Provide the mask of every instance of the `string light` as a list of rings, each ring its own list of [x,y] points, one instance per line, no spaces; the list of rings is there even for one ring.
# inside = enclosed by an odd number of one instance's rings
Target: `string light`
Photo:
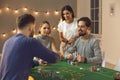
[[[29,8],[25,7],[24,6],[23,11],[27,12],[25,11],[28,11],[28,9]]]
[[[51,13],[48,11],[47,10],[46,15],[49,15]]]
[[[2,13],[2,10],[0,8],[0,13]]]
[[[13,13],[18,14],[19,12],[19,10],[17,9],[13,11],[15,12]]]
[[[4,12],[4,10],[9,12],[10,11],[14,12],[14,14],[18,14],[19,12],[22,12],[20,10],[22,10],[23,12],[27,12],[29,10],[29,12],[33,12],[34,15],[36,15],[36,16],[42,13],[45,14],[47,16],[47,15],[50,15],[50,13],[51,11],[38,11],[36,10],[36,11],[34,11],[32,9],[29,9],[27,7],[24,7],[22,9],[12,9],[10,7],[4,7],[3,9],[2,8],[0,8],[0,13],[3,13]],[[6,38],[7,37],[7,33],[1,33],[1,36],[2,38]],[[58,15],[59,14],[59,11],[58,10],[53,11],[53,12],[55,15]],[[11,31],[14,34],[16,34],[17,30],[14,28]],[[56,30],[56,27],[53,26],[53,28],[51,29]],[[36,35],[33,35],[36,36]],[[5,9],[3,10],[3,9]]]
[[[53,27],[53,30],[56,30],[56,27]]]
[[[7,12],[8,11],[11,9],[8,7],[5,8]]]
[[[33,37],[34,37],[38,36],[34,34]]]
[[[55,15],[57,15],[59,14],[59,11],[55,10],[54,14],[55,12]]]
[[[50,11],[39,11],[35,10],[37,11],[31,11],[33,10],[31,9],[26,8],[28,7],[23,7],[22,10],[24,12],[28,12],[26,11],[30,10],[30,12],[33,12],[34,15],[39,15],[39,13],[43,13],[44,14],[45,12],[45,15],[50,15]],[[5,7],[6,12],[7,11],[14,10],[12,11],[16,14],[18,14],[20,10],[19,9],[13,10],[15,9],[10,9],[10,7]],[[54,12],[55,15],[58,15],[59,13],[58,9],[57,11],[56,9]],[[0,9],[0,14],[2,11],[2,9]]]
[[[2,38],[4,38],[8,35],[6,33],[2,33]]]
[[[15,28],[13,28],[12,33],[15,34],[17,32]]]
[[[37,15],[40,13],[38,11],[34,11],[34,14]]]

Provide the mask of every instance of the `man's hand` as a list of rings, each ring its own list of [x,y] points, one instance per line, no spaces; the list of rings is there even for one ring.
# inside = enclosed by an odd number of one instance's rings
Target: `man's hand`
[[[85,62],[85,58],[79,55],[80,56],[76,56],[78,57],[76,58],[78,62]]]
[[[39,65],[43,66],[47,66],[47,63],[43,63],[46,61],[43,61],[41,58],[39,61],[38,59]]]
[[[72,59],[73,57],[73,55],[72,54],[68,54],[67,57],[67,59]]]

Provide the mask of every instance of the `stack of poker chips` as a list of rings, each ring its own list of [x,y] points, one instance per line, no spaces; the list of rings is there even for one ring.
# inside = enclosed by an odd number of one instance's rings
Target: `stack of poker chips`
[[[97,71],[97,66],[91,66],[90,71],[92,72]]]
[[[67,63],[73,65],[77,65],[78,63],[76,59],[76,58],[78,55],[79,54],[75,51],[73,54],[73,59],[69,60],[67,60]]]
[[[116,72],[114,76],[114,80],[120,80],[120,72]]]
[[[67,60],[67,63],[73,65],[77,65],[79,63],[75,60]]]
[[[45,72],[42,68],[40,69],[39,70],[40,75],[42,78],[46,78],[49,77],[54,78],[56,75],[56,71],[52,70],[48,71],[50,72]]]

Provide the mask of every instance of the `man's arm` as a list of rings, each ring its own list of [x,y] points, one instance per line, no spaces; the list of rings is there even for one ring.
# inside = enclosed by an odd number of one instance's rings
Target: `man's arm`
[[[49,50],[43,46],[40,42],[35,39],[31,39],[30,46],[31,46],[31,50],[30,51],[32,52],[34,57],[38,57],[44,60],[45,61],[47,61],[49,63],[53,63],[57,62],[58,58],[59,60],[59,55]]]
[[[64,54],[64,58],[68,59],[67,58],[67,56],[70,54],[75,53],[73,52],[77,51],[77,45],[79,41],[79,39],[77,39],[74,44],[74,45],[69,48]]]
[[[87,62],[93,62],[91,63],[101,64],[102,62],[101,49],[100,50],[99,40],[96,40],[93,45],[92,48],[94,52],[94,57],[90,58],[87,58]]]

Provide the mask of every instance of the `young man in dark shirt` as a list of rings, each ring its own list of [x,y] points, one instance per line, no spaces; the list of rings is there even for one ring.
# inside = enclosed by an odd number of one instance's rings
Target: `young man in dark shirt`
[[[49,63],[54,63],[59,59],[59,55],[58,55],[55,53],[47,49],[39,42],[36,39],[32,38],[32,37],[34,33],[35,25],[35,18],[30,14],[26,14],[19,16],[17,21],[18,27],[18,33],[6,41],[3,47],[1,63],[0,64],[0,80],[28,80],[28,77],[31,69],[33,65],[33,57],[38,57],[48,62]]]

